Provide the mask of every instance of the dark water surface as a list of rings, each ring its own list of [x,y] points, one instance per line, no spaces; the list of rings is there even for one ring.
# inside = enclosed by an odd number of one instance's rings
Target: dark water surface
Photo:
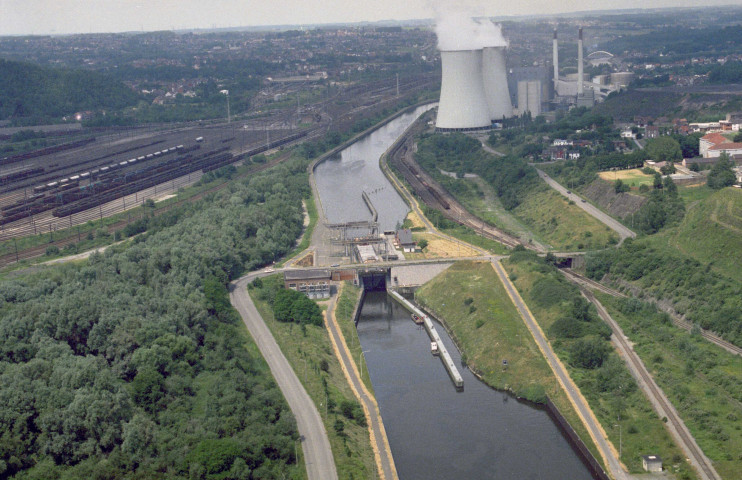
[[[464,368],[460,369],[465,387],[463,392],[456,391],[441,361],[430,354],[430,340],[425,331],[413,323],[407,311],[383,292],[367,292],[358,325],[358,332],[400,479],[404,480],[423,479],[553,479],[588,480],[592,477],[577,455],[545,411],[517,401],[506,394],[490,389]],[[460,366],[460,354],[441,326],[438,330],[456,364]]]
[[[378,213],[378,220],[382,230],[390,230],[403,221],[409,209],[405,203],[379,168],[379,160],[381,156],[405,130],[410,125],[424,112],[433,106],[418,107],[411,113],[404,114],[345,149],[340,154],[328,159],[316,167],[315,178],[325,215],[331,223],[371,220],[372,216],[362,199],[362,191],[366,191]]]
[[[400,479],[404,480],[425,479],[518,479],[590,480],[591,475],[546,412],[518,402],[506,394],[488,388],[464,368],[460,369],[466,387],[462,393],[456,391],[440,359],[431,355],[428,334],[412,322],[408,312],[382,292],[368,292],[358,325],[358,332]],[[403,115],[319,165],[314,172],[322,205],[329,222],[335,223],[371,219],[371,213],[362,200],[361,192],[366,191],[378,213],[382,230],[392,229],[405,218],[408,208],[379,168],[379,158],[415,119],[431,106],[425,106]],[[438,331],[457,365],[461,363],[458,351],[441,326]]]

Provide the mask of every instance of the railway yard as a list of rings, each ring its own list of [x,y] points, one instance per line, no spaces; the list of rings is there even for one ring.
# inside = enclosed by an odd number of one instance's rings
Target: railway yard
[[[141,127],[123,127],[106,130],[97,129],[77,130],[75,135],[58,145],[0,158],[0,242],[33,235],[49,234],[49,242],[59,246],[75,242],[75,235],[55,232],[121,213],[143,204],[148,199],[158,200],[198,181],[204,173],[246,160],[255,155],[272,152],[297,143],[318,139],[329,131],[348,131],[359,121],[375,115],[407,96],[416,94],[433,83],[434,77],[423,75],[399,81],[383,80],[345,87],[313,104],[297,107],[269,110],[254,110],[231,122],[215,121]],[[44,254],[44,248],[34,247],[0,258],[2,265]]]
[[[274,129],[258,130],[238,129],[233,124],[209,127],[195,127],[150,133],[142,132],[129,136],[113,135],[93,137],[84,142],[76,142],[73,148],[26,158],[13,164],[14,171],[26,173],[10,178],[5,174],[0,197],[0,240],[61,229],[132,208],[148,198],[163,194],[169,188],[171,192],[198,180],[202,174],[318,133],[321,125],[296,131]],[[126,200],[134,194],[127,207]]]

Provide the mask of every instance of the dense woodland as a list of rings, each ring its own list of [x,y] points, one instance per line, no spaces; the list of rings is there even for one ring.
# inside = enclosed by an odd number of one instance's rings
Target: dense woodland
[[[64,115],[71,115],[78,111],[99,110],[116,110],[136,105],[140,96],[121,82],[113,79],[110,75],[94,72],[37,66],[29,63],[0,59],[0,119],[24,119],[28,122],[58,122]]]
[[[197,203],[180,207],[168,215],[147,221],[148,231],[81,264],[45,268],[39,272],[0,281],[0,477],[25,479],[120,478],[262,479],[302,477],[295,456],[297,433],[295,421],[265,365],[229,304],[226,282],[291,250],[302,229],[301,198],[309,194],[304,161],[297,160],[279,166]]]
[[[742,41],[742,25],[722,27],[712,26],[698,28],[685,28],[669,27],[657,29],[641,35],[625,35],[600,45],[600,49],[619,54],[626,52],[639,52],[651,54],[646,60],[666,63],[708,55],[718,56],[738,53],[737,47]]]

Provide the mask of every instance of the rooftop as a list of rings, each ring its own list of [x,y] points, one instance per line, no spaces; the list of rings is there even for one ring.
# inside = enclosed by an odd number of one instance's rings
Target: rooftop
[[[717,144],[709,148],[709,150],[729,150],[742,149],[742,143],[726,142],[728,143]]]
[[[323,279],[327,279],[331,278],[331,274],[330,270],[326,269],[308,269],[304,270],[288,270],[284,272],[284,280],[302,280]]]
[[[396,232],[396,235],[400,244],[411,244],[415,243],[412,237],[412,233],[410,229],[401,229]]]
[[[721,134],[716,132],[714,133],[710,133],[702,137],[701,139],[707,141],[716,145],[724,143],[731,143],[730,140]]]

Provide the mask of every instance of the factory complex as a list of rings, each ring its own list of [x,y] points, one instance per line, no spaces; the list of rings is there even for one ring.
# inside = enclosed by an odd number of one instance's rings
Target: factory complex
[[[445,20],[436,27],[442,66],[441,92],[435,129],[442,132],[489,130],[505,119],[526,114],[534,117],[549,111],[564,110],[573,107],[591,107],[612,92],[625,88],[633,78],[633,72],[620,72],[588,78],[584,75],[583,33],[580,27],[578,31],[578,46],[577,73],[564,76],[560,75],[557,30],[553,36],[553,72],[541,66],[507,68],[507,54],[508,44],[501,33],[500,26],[488,20],[460,19],[448,25]],[[613,55],[608,52],[598,51],[590,54],[587,61],[593,65],[609,62]],[[457,37],[451,40],[455,28]]]

